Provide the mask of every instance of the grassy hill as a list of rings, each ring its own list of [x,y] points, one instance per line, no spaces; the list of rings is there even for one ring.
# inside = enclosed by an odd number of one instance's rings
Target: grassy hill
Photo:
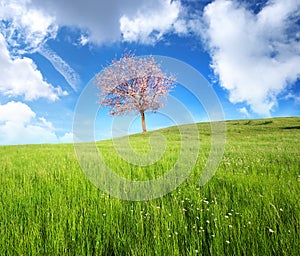
[[[199,186],[199,181],[210,150],[211,132],[209,123],[198,123],[200,142],[199,155],[195,166],[189,178],[175,190],[163,197],[148,201],[134,202],[121,200],[110,196],[97,189],[86,177],[79,165],[72,144],[46,145],[1,146],[0,152],[0,255],[298,255],[300,248],[299,243],[300,199],[300,117],[256,120],[226,121],[226,146],[224,155],[215,175],[205,186]],[[131,180],[146,180],[157,178],[168,171],[176,162],[180,149],[180,135],[176,126],[158,131],[165,137],[166,147],[163,157],[150,166],[141,166],[129,164],[116,153],[111,140],[96,143],[108,167],[121,176]],[[146,154],[152,150],[148,141],[151,133],[130,136],[130,144],[136,152]]]

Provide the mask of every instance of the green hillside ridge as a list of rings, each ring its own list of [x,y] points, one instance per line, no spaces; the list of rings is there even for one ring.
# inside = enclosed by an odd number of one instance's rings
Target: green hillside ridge
[[[200,150],[196,164],[187,180],[172,192],[163,197],[148,201],[134,202],[121,200],[108,195],[95,187],[85,176],[79,165],[72,144],[0,146],[0,255],[298,255],[300,250],[299,239],[300,204],[299,200],[300,188],[300,117],[242,120],[226,121],[226,140],[225,153],[214,177],[205,186],[199,186],[199,181],[210,150],[211,134],[210,123],[199,123]],[[146,167],[129,164],[115,152],[113,142],[109,140],[97,142],[99,150],[108,167],[121,176],[131,180],[147,180],[159,177],[175,165],[180,149],[180,135],[176,126],[164,129],[130,136],[129,140],[134,151],[140,154],[148,154],[151,150],[149,138],[158,131],[165,137],[166,149],[162,157],[154,164]]]

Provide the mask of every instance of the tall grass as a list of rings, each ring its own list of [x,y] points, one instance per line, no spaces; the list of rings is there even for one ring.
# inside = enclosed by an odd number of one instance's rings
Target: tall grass
[[[149,201],[138,202],[124,201],[112,197],[97,189],[85,176],[80,168],[72,144],[51,145],[1,146],[0,154],[0,255],[239,255],[299,255],[299,230],[300,208],[299,202],[300,186],[300,118],[282,118],[274,119],[227,122],[227,140],[225,154],[215,176],[205,186],[199,187],[199,181],[210,147],[210,132],[208,123],[199,124],[201,147],[196,166],[188,179],[174,191],[161,198]],[[145,180],[160,176],[175,163],[179,148],[178,131],[175,127],[161,131],[166,137],[169,145],[163,158],[155,165],[148,167],[138,167],[130,165],[120,158],[114,149],[111,141],[99,142],[98,146],[109,167],[123,177],[134,180]],[[146,153],[149,151],[147,133],[130,137],[133,148],[137,151]]]

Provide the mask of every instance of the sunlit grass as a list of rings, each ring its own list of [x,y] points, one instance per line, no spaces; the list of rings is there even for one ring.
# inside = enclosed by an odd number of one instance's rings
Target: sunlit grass
[[[196,166],[188,179],[174,191],[161,198],[143,202],[124,201],[111,197],[94,187],[80,168],[74,152],[73,145],[48,145],[4,146],[0,148],[0,255],[239,255],[299,255],[299,231],[300,209],[299,201],[300,187],[300,118],[281,118],[275,119],[227,122],[227,140],[225,154],[215,176],[204,187],[199,187],[199,180],[210,149],[210,132],[208,124],[199,124],[201,146]],[[148,168],[130,165],[115,152],[111,141],[99,142],[98,146],[109,167],[121,176],[134,180],[145,180],[158,177],[164,173],[175,163],[180,147],[180,137],[176,128],[170,128],[163,131],[168,146],[164,155],[156,164]],[[151,150],[149,146],[149,134],[133,135],[130,142],[136,152],[145,154]]]

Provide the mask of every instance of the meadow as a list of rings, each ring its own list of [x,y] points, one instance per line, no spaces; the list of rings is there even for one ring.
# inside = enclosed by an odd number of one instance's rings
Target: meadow
[[[210,126],[207,122],[198,124],[201,147],[196,164],[187,180],[173,191],[163,197],[151,200],[138,202],[122,200],[113,197],[96,188],[86,177],[79,165],[72,144],[0,146],[0,255],[265,255],[299,255],[300,249],[299,223],[300,219],[300,149],[300,117],[253,120],[226,121],[226,144],[225,153],[214,177],[205,186],[199,186],[200,176],[210,150]],[[114,150],[112,141],[100,141],[97,145],[108,166],[118,174],[130,180],[146,180],[158,177],[168,170],[176,161],[180,147],[178,130],[175,126],[160,131],[166,138],[167,144],[165,155],[156,163],[148,167],[134,166],[121,159]],[[131,146],[138,152],[149,152],[149,133],[130,136]]]

